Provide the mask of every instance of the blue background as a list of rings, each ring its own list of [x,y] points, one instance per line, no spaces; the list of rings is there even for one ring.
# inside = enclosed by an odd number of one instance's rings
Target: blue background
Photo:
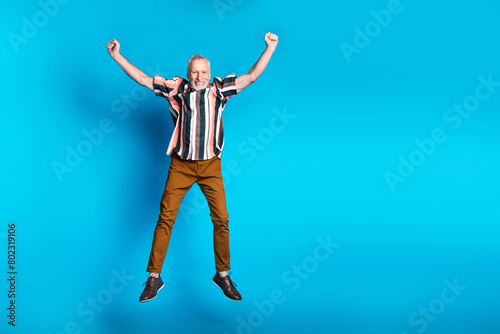
[[[446,122],[446,110],[473,97],[482,77],[500,82],[500,4],[490,1],[403,1],[397,6],[387,0],[347,2],[219,1],[227,7],[217,9],[213,1],[144,1],[140,2],[71,0],[44,11],[36,0],[4,3],[0,19],[2,32],[1,193],[2,300],[2,332],[29,333],[304,333],[308,332],[352,334],[379,333],[499,333],[499,311],[499,153],[500,87],[480,88],[482,94],[490,93],[468,117]],[[107,42],[116,37],[126,58],[149,75],[184,76],[188,57],[199,52],[212,61],[212,77],[246,73],[265,49],[264,34],[269,31],[279,34],[280,43],[267,69],[256,83],[228,102],[224,116],[226,142],[222,160],[230,219],[233,277],[244,299],[240,304],[227,300],[211,281],[214,271],[211,226],[208,208],[197,185],[185,196],[162,273],[166,286],[154,301],[140,305],[138,299],[147,276],[145,271],[170,159],[165,153],[173,127],[166,101],[143,89],[127,77],[106,51]],[[7,326],[7,223],[16,223],[17,266],[16,327]],[[386,177],[411,158],[418,165],[391,186]],[[53,164],[67,164],[68,149],[86,153],[58,178]],[[104,120],[108,131],[89,145],[84,132],[98,129]],[[382,26],[373,18],[389,7],[395,10]],[[442,129],[441,142],[428,143],[435,129]],[[357,52],[346,56],[341,46],[357,44]],[[336,244],[330,255],[321,245],[329,240]],[[361,45],[358,30],[372,29]],[[424,155],[415,140],[429,144]],[[25,26],[35,20],[39,26],[29,32]]]

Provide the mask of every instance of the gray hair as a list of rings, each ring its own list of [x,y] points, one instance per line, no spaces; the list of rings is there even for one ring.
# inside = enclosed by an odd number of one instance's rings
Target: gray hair
[[[207,61],[210,68],[210,61],[206,58],[203,56],[199,54],[196,54],[192,56],[188,61],[188,68],[187,68],[189,72],[191,63],[192,60],[203,59]]]

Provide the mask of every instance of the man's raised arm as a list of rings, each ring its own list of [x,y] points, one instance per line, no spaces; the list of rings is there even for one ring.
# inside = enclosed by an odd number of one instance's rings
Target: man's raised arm
[[[247,74],[237,77],[235,81],[236,85],[237,93],[239,93],[245,88],[256,81],[264,71],[274,52],[278,43],[278,36],[269,32],[265,36],[265,41],[267,46],[265,50],[259,59],[250,70]]]
[[[120,45],[116,39],[112,39],[107,45],[107,48],[110,55],[118,64],[125,72],[128,76],[141,85],[151,90],[154,90],[153,83],[153,79],[138,69],[120,54]]]

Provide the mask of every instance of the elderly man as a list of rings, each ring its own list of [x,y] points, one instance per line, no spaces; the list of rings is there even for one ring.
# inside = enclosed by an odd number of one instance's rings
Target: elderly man
[[[173,226],[183,197],[193,184],[197,183],[207,200],[213,225],[213,239],[216,271],[213,282],[220,287],[228,298],[238,301],[242,299],[227,272],[230,268],[228,216],[220,160],[224,144],[222,112],[228,100],[256,81],[264,71],[278,43],[278,38],[275,34],[267,33],[264,38],[267,48],[248,73],[237,77],[233,74],[223,78],[215,77],[210,84],[210,62],[202,55],[194,55],[188,60],[187,79],[176,77],[168,80],[157,75],[153,78],[149,77],[126,60],[120,53],[120,44],[114,39],[107,44],[108,52],[129,77],[141,85],[154,91],[156,95],[167,99],[175,127],[166,153],[172,157],[164,192],[161,199],[159,218],[155,229],[147,271],[149,275],[139,301],[144,302],[154,299],[159,291],[164,285],[160,276],[170,239]]]

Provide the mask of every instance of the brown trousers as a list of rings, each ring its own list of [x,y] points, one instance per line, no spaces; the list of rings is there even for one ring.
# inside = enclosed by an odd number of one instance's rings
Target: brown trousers
[[[177,154],[173,153],[164,192],[162,196],[160,207],[160,213],[154,234],[151,252],[147,269],[148,272],[161,273],[170,239],[173,226],[177,216],[180,205],[184,196],[194,183],[197,183],[207,200],[213,225],[213,239],[216,271],[225,271],[230,269],[229,233],[225,194],[221,171],[221,163],[218,157],[203,161],[182,160]]]

